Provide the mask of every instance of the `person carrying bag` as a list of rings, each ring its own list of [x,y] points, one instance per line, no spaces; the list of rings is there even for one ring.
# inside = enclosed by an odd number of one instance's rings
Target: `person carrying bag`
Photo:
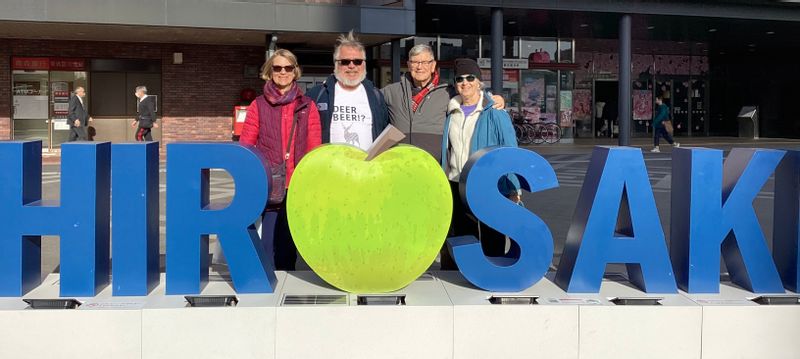
[[[272,184],[270,190],[269,199],[262,224],[262,237],[266,246],[270,242],[274,251],[275,266],[276,270],[294,270],[297,258],[297,251],[290,233],[286,211],[286,203],[287,189],[295,168],[305,154],[321,144],[321,130],[318,110],[312,99],[304,95],[295,81],[300,78],[301,73],[296,56],[287,50],[281,49],[275,52],[262,67],[261,75],[265,82],[263,95],[253,101],[248,108],[239,143],[253,145],[268,160]]]
[[[669,116],[669,107],[663,103],[662,96],[658,96],[655,101],[656,107],[656,111],[653,120],[654,147],[650,152],[658,153],[660,152],[659,141],[662,136],[667,142],[675,147],[680,147],[680,143],[674,142],[672,135],[674,128]]]

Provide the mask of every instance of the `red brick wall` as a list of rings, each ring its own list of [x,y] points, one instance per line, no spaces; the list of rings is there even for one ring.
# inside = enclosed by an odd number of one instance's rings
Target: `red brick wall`
[[[231,139],[233,107],[238,104],[240,92],[243,88],[250,87],[260,92],[264,81],[260,79],[243,79],[244,64],[260,65],[263,61],[264,52],[262,48],[200,45],[165,45],[162,60],[162,92],[164,97],[163,126],[162,142],[167,143],[179,141],[227,141]],[[172,55],[175,51],[183,53],[183,65],[172,65]]]
[[[10,138],[11,94],[11,84],[9,63],[11,56],[32,56],[104,58],[160,59],[162,63],[162,94],[160,100],[164,143],[179,141],[228,141],[231,136],[231,120],[233,106],[237,104],[241,90],[248,87],[256,89],[260,93],[263,79],[244,79],[244,65],[255,65],[260,67],[264,59],[264,47],[128,43],[0,39],[0,139]],[[173,52],[183,52],[183,65],[172,65]]]
[[[11,73],[10,66],[9,45],[7,40],[0,39],[0,140],[6,140],[11,139],[11,121],[12,107],[11,102],[12,98],[11,89],[11,81],[10,77]]]

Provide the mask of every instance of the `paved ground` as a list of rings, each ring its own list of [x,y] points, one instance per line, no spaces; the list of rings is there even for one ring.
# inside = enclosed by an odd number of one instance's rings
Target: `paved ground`
[[[525,193],[523,199],[526,207],[542,218],[549,226],[554,237],[556,256],[554,263],[558,264],[558,257],[562,251],[578,196],[591,155],[592,148],[597,145],[614,145],[614,140],[579,140],[572,144],[543,145],[527,147],[539,153],[551,163],[557,174],[560,186],[555,189],[534,194]],[[671,163],[669,146],[661,146],[664,152],[656,154],[649,152],[649,139],[634,139],[631,144],[645,149],[645,160],[665,234],[669,237]],[[727,152],[733,147],[788,148],[800,149],[800,140],[776,140],[744,141],[734,138],[697,138],[695,139],[680,139],[684,146],[702,146],[723,149]],[[772,231],[772,180],[770,180],[758,196],[754,203],[766,236],[770,239]],[[43,169],[43,194],[46,199],[57,199],[60,188],[58,157],[50,157],[45,162]],[[234,183],[224,172],[212,172],[211,198],[215,201],[228,201],[234,193]],[[58,238],[48,237],[43,244],[43,275],[58,269]],[[165,170],[162,163],[161,174],[161,253],[164,253],[164,231],[165,219],[164,196],[166,189],[164,184]],[[302,262],[298,268],[307,268]]]

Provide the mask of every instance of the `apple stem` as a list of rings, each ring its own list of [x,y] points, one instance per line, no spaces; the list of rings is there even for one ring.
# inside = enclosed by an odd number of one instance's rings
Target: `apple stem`
[[[375,158],[401,141],[406,137],[400,130],[390,124],[384,130],[373,143],[367,152],[367,156],[365,161],[370,161]]]

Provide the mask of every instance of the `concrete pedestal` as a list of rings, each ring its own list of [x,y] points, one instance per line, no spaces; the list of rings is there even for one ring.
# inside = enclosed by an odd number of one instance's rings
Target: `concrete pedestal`
[[[604,280],[599,294],[576,295],[563,292],[549,276],[521,293],[489,293],[472,286],[457,272],[436,272],[426,275],[395,294],[405,294],[405,305],[358,305],[359,294],[344,293],[326,284],[313,272],[277,272],[278,283],[274,294],[240,295],[237,307],[190,308],[182,295],[165,296],[165,280],[147,297],[111,297],[111,286],[93,298],[76,298],[84,304],[73,310],[31,310],[21,298],[0,298],[0,358],[113,358],[117,359],[168,358],[329,358],[434,358],[438,359],[515,358],[617,359],[622,358],[698,358],[709,359],[752,358],[793,359],[800,356],[800,305],[759,305],[750,300],[757,295],[724,283],[719,294],[645,294],[623,281]],[[58,274],[53,274],[24,298],[48,299],[59,298]],[[231,284],[214,274],[202,295],[234,294]],[[660,297],[660,306],[614,305],[613,297]],[[492,296],[536,296],[537,304],[492,304],[488,299]],[[299,304],[290,300],[297,295],[310,296],[338,295],[340,300],[331,303]]]
[[[687,296],[703,307],[702,348],[702,359],[763,358],[788,359],[800,357],[800,305],[760,305],[751,301],[756,295],[729,284],[721,284],[720,294],[692,294]]]
[[[405,295],[406,304],[401,306],[357,306],[357,294],[349,294],[339,291],[325,283],[313,272],[289,272],[281,292],[281,299],[288,295],[344,295],[348,298],[346,304],[310,305],[292,305],[282,304],[277,311],[276,342],[276,357],[284,359],[326,358],[330,359],[347,358],[383,359],[394,358],[452,358],[453,344],[453,308],[441,282],[427,277],[416,281],[396,293]]]
[[[0,358],[96,358],[100,359],[113,358],[141,358],[142,350],[142,326],[141,309],[146,301],[144,297],[112,298],[110,285],[95,298],[76,298],[85,304],[74,310],[31,310],[21,298],[0,298]],[[40,286],[23,298],[44,299],[59,298],[58,273],[47,277]]]
[[[279,289],[285,281],[286,272],[277,272],[278,283],[274,294],[238,294],[239,303],[236,307],[192,308],[187,306],[184,296],[165,295],[165,281],[148,297],[148,301],[141,313],[142,359],[169,358],[255,358],[275,358],[275,339],[276,311]],[[235,293],[230,283],[217,276],[211,276],[211,280],[203,291],[202,295],[230,295]]]

